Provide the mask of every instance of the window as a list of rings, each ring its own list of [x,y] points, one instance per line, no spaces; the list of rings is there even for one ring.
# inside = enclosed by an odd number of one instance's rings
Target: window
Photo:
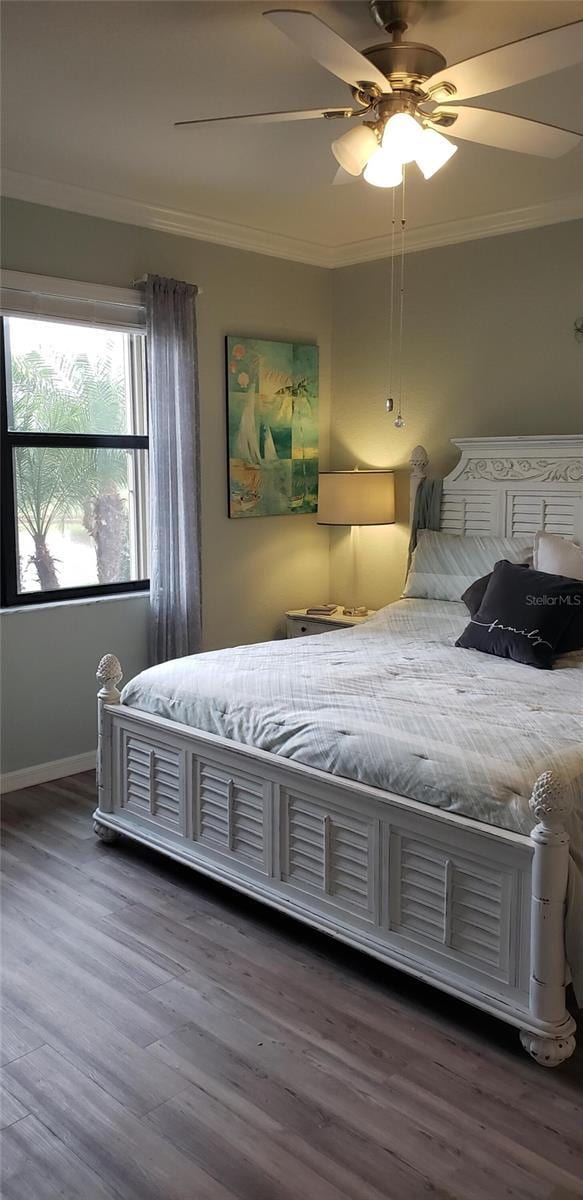
[[[147,458],[148,450],[144,336],[118,329],[17,316],[2,317],[1,341],[2,503],[2,604],[16,605],[132,591],[147,587]]]

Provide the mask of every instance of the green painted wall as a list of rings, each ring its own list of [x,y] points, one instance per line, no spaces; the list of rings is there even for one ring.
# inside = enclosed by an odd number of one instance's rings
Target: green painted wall
[[[583,429],[583,345],[574,341],[574,320],[583,316],[583,220],[411,254],[406,257],[406,282],[404,364],[404,430],[396,430],[384,410],[388,372],[388,304],[390,263],[382,260],[336,271],[333,298],[333,392],[331,462],[338,468],[356,464],[406,468],[411,451],[420,442],[430,454],[429,474],[442,475],[452,468],[457,458],[449,439],[470,436],[582,433]],[[398,526],[360,531],[360,601],[376,608],[400,596],[404,579],[408,536],[408,479],[405,469],[397,478]],[[348,594],[350,574],[349,537],[339,530],[331,538],[331,592],[334,597]]]
[[[331,360],[331,275],[325,270],[128,225],[5,199],[2,205],[2,265],[8,269],[125,287],[148,271],[197,283],[203,290],[198,305],[201,412],[203,524],[203,598],[205,647],[212,648],[269,639],[279,632],[283,611],[329,597],[328,533],[309,515],[231,521],[227,518],[224,368],[224,335],[231,333],[287,340],[317,341],[320,348],[321,454],[326,457],[328,444]],[[82,605],[70,625],[60,608],[4,614],[0,622],[4,651],[2,772],[85,752],[95,746],[95,665],[104,651],[117,652],[130,675],[146,665],[146,605],[142,599],[128,599],[105,608],[96,621],[96,605]],[[36,689],[34,721],[30,719],[30,697]]]

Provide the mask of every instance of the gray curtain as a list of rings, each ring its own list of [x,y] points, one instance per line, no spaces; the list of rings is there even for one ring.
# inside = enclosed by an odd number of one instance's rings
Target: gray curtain
[[[199,406],[197,360],[196,305],[197,287],[171,279],[148,275],[146,282],[146,316],[148,383],[150,411],[150,650],[153,663],[198,652],[201,644],[201,559]]]
[[[408,568],[414,550],[417,544],[418,531],[422,529],[440,530],[441,506],[443,483],[441,479],[433,480],[423,479],[417,487],[411,524],[411,531],[408,554]]]

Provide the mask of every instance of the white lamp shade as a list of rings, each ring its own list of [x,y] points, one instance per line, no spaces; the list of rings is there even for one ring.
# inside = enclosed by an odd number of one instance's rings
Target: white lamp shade
[[[392,157],[402,165],[411,162],[415,159],[423,138],[423,128],[416,119],[407,113],[396,113],[388,121],[383,132],[382,143],[382,149],[390,153]]]
[[[366,182],[374,186],[384,188],[395,187],[402,183],[402,164],[390,153],[381,147],[371,158],[364,169],[364,178]]]
[[[415,159],[419,168],[426,179],[431,178],[440,168],[446,164],[456,151],[458,147],[437,131],[426,127],[422,133],[421,141],[415,155]]]
[[[394,474],[390,471],[353,470],[347,471],[324,472],[319,475],[318,523],[330,525],[376,525],[395,523],[395,501]]]
[[[335,158],[341,167],[352,175],[356,176],[360,175],[369,158],[374,154],[378,146],[377,138],[373,130],[364,124],[352,128],[341,137],[333,142],[331,148]]]

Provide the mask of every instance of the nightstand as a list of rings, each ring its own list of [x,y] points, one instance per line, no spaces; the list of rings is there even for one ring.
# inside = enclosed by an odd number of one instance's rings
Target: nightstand
[[[334,613],[327,615],[308,616],[306,609],[286,611],[286,626],[287,638],[300,637],[323,633],[361,624],[373,616],[376,610],[369,610],[366,615],[354,616],[343,615],[341,604]]]

